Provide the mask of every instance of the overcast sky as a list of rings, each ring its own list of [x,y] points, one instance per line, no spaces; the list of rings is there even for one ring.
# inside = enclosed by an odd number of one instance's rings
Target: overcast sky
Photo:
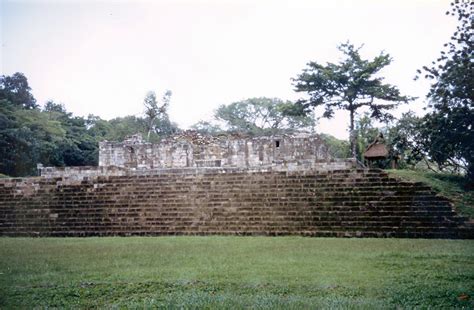
[[[293,92],[291,78],[301,72],[308,60],[322,63],[339,61],[337,45],[348,40],[357,45],[365,44],[361,52],[364,57],[373,57],[383,50],[393,57],[393,63],[382,71],[387,81],[398,86],[403,94],[421,97],[415,102],[399,109],[398,114],[409,109],[422,113],[429,82],[413,80],[417,69],[438,57],[444,43],[448,41],[456,25],[455,19],[445,15],[450,1],[428,0],[342,0],[238,1],[224,0],[180,1],[12,1],[0,0],[1,40],[0,73],[5,76],[21,71],[27,76],[34,95],[40,104],[50,99],[65,104],[67,110],[82,116],[93,114],[106,119],[133,114],[138,115],[143,112],[143,98],[150,89],[161,95],[167,88],[173,92],[170,109],[170,118],[184,128],[202,119],[209,119],[217,106],[252,97],[266,96],[294,100],[304,95]],[[341,113],[332,121],[321,121],[317,131],[330,133],[341,138],[347,137],[348,115]]]

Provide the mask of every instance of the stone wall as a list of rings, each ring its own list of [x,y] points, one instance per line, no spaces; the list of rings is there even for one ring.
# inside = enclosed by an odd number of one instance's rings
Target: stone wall
[[[148,174],[104,176],[90,176],[82,179],[43,177],[0,180],[0,236],[76,236],[189,235],[227,234],[244,235],[288,235],[356,237],[474,238],[474,229],[461,217],[457,216],[449,201],[436,195],[430,188],[418,183],[407,183],[388,177],[386,173],[378,170],[290,171],[255,171],[239,168],[176,169],[148,170]]]
[[[137,135],[123,142],[101,142],[99,146],[99,166],[112,166],[142,169],[196,167],[256,167],[277,165],[284,166],[291,162],[295,165],[306,165],[314,162],[328,161],[332,158],[327,147],[318,135],[303,134],[259,137],[241,137],[225,136],[219,137],[199,136],[195,133],[186,135],[177,136],[162,140],[159,144],[144,143]]]
[[[283,235],[373,237],[474,238],[474,227],[452,209],[450,202],[420,183],[408,183],[391,178],[380,170],[357,170],[355,160],[333,159],[318,136],[295,136],[223,139],[208,137],[196,139],[170,138],[157,145],[145,143],[135,138],[119,143],[104,142],[100,144],[100,165],[96,167],[41,167],[41,177],[17,179],[0,179],[0,236],[91,236],[166,235],[189,234]]]
[[[143,175],[159,173],[164,169],[187,169],[191,171],[203,169],[242,169],[255,172],[274,171],[299,171],[318,170],[325,171],[356,168],[356,163],[355,159],[332,159],[331,152],[319,136],[302,133],[291,135],[252,137],[231,136],[227,135],[218,137],[212,136],[204,136],[191,131],[182,134],[170,137],[157,144],[144,142],[138,134],[122,142],[112,142],[104,141],[99,144],[99,166],[69,167],[43,167],[39,165],[40,175],[48,178],[63,177],[78,179],[86,177],[135,175]]]
[[[86,178],[102,176],[131,176],[150,175],[167,173],[171,172],[184,174],[195,173],[195,174],[212,172],[219,173],[266,172],[270,172],[274,171],[279,172],[289,171],[293,172],[300,171],[327,171],[348,169],[352,169],[356,168],[356,161],[352,159],[332,159],[328,160],[304,161],[282,161],[263,166],[249,167],[217,167],[213,166],[201,167],[154,168],[143,167],[137,168],[110,166],[90,166],[68,167],[44,167],[40,169],[40,176],[47,178],[61,178],[79,180]]]
[[[39,173],[42,177],[51,178],[61,178],[61,177],[80,180],[84,178],[103,176],[109,175],[120,176],[128,174],[128,169],[120,167],[116,167],[112,166],[111,167],[91,166],[76,166],[72,167],[43,167],[39,168]]]

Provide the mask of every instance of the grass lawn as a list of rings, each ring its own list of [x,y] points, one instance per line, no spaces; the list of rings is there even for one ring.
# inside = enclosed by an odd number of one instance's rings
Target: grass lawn
[[[147,308],[156,307],[179,308],[361,308],[461,308],[472,309],[474,305],[474,240],[376,239],[350,239],[283,237],[212,237],[72,238],[0,238],[0,309],[33,307],[76,308]]]
[[[460,176],[446,173],[439,173],[416,170],[387,170],[391,175],[405,180],[425,183],[430,186],[444,196],[452,200],[455,208],[459,213],[472,219],[474,219],[474,191],[469,186],[465,178]]]

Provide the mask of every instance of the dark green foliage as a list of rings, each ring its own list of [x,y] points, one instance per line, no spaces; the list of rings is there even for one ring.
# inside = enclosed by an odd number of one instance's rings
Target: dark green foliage
[[[426,127],[425,118],[416,116],[412,111],[404,113],[401,117],[391,124],[381,128],[374,127],[371,119],[366,113],[356,121],[356,133],[358,140],[357,151],[361,157],[369,144],[373,142],[376,136],[380,133],[383,135],[383,140],[389,150],[389,158],[379,161],[376,166],[380,168],[386,168],[390,166],[390,161],[397,158],[397,168],[413,168],[423,161],[423,166],[434,171],[438,171],[435,164],[429,155],[426,150],[433,147],[429,145],[431,142],[427,137],[428,133],[433,129]]]
[[[36,108],[25,110],[22,106],[14,105],[7,101],[2,101],[0,107],[0,172],[13,176],[22,176],[33,175],[37,173],[36,167],[38,163],[48,166],[74,166],[97,165],[97,157],[98,141],[88,130],[84,119],[80,117],[73,117],[71,113],[66,112],[63,106],[50,102],[46,104],[45,110],[42,111]]]
[[[90,116],[88,120],[89,127],[89,131],[95,132],[99,141],[105,140],[112,141],[122,141],[127,137],[138,133],[145,137],[148,135],[148,127],[147,120],[141,117],[133,116],[118,117],[107,121]],[[167,117],[167,121],[159,120],[160,121],[155,120],[157,128],[150,132],[149,141],[152,142],[157,142],[162,137],[170,135],[179,131],[180,130],[177,125],[169,121]]]
[[[98,159],[98,142],[104,140],[113,140],[120,141],[131,135],[138,133],[145,135],[150,132],[150,141],[156,141],[162,136],[178,131],[177,126],[170,121],[166,111],[169,100],[170,93],[165,93],[164,104],[153,118],[151,122],[145,118],[130,116],[114,119],[110,121],[103,120],[96,116],[90,115],[86,118],[78,117],[67,111],[64,105],[50,101],[46,102],[42,110],[36,105],[36,101],[31,93],[26,77],[21,73],[16,73],[12,76],[0,76],[0,173],[11,176],[29,176],[37,174],[37,164],[41,163],[45,166],[78,166],[97,165]]]
[[[445,45],[446,49],[441,52],[441,56],[429,66],[423,67],[424,77],[434,81],[427,96],[430,100],[431,112],[425,116],[424,121],[425,131],[422,136],[426,141],[425,145],[427,154],[442,168],[447,166],[464,170],[469,178],[474,182],[474,106],[473,102],[474,96],[474,43],[472,39],[474,26],[474,1],[459,1],[452,2],[450,10],[445,13],[457,17],[459,24],[450,41]],[[422,74],[421,69],[417,73]]]
[[[385,121],[393,118],[387,111],[394,108],[400,103],[406,103],[414,98],[401,95],[397,87],[383,83],[383,78],[378,75],[380,70],[390,64],[392,60],[388,54],[381,53],[371,61],[362,59],[359,53],[360,49],[349,43],[339,45],[339,49],[346,57],[338,64],[329,63],[322,65],[316,62],[309,62],[303,72],[293,80],[296,92],[304,92],[309,95],[309,99],[302,99],[297,103],[296,112],[308,112],[312,107],[324,106],[325,110],[323,117],[330,118],[334,116],[334,111],[338,109],[347,110],[350,114],[350,134],[351,150],[353,157],[357,157],[357,137],[355,131],[355,117],[358,110],[364,107],[370,110],[370,117],[378,120]]]
[[[320,136],[328,147],[329,149],[329,153],[335,158],[349,158],[351,155],[350,146],[348,142],[349,141],[337,139],[333,136],[326,134],[321,133]]]
[[[0,76],[0,101],[5,100],[9,102],[14,105],[21,107],[25,109],[34,109],[38,107],[36,100],[31,93],[31,89],[28,83],[27,79],[24,74],[18,72],[10,76]]]
[[[355,134],[357,138],[357,150],[358,158],[362,158],[364,153],[366,149],[375,139],[381,131],[373,125],[372,119],[367,112],[363,114],[356,120],[355,129]]]
[[[426,159],[426,155],[423,149],[423,144],[424,142],[421,136],[421,132],[424,130],[423,125],[422,118],[418,117],[412,112],[408,112],[403,114],[401,118],[392,126],[385,129],[384,134],[391,149],[393,155],[397,155],[400,159],[398,163],[399,168],[403,168],[414,167],[419,162]]]
[[[420,161],[424,161],[425,164],[429,169],[433,163],[428,161],[427,153],[424,150],[426,141],[423,137],[426,130],[422,118],[418,117],[412,112],[407,112],[394,122],[386,126],[379,128],[374,125],[372,120],[366,112],[361,117],[356,120],[355,129],[355,134],[357,138],[357,154],[362,158],[364,153],[367,148],[375,139],[380,134],[384,135],[382,141],[387,147],[389,151],[388,159],[376,161],[375,167],[382,168],[388,168],[392,160],[397,159],[397,164],[398,168],[414,168]]]
[[[85,119],[81,117],[74,117],[72,113],[68,113],[63,105],[57,104],[51,101],[50,101],[45,104],[44,112],[50,121],[59,123],[65,131],[64,138],[56,144],[57,149],[54,160],[50,160],[51,164],[58,166],[73,166],[96,165],[98,160],[97,156],[98,152],[98,145],[96,140],[88,130]]]
[[[12,104],[5,100],[0,103],[0,172],[11,176],[34,175],[36,172],[36,164],[43,162],[52,162],[56,148],[56,143],[58,143],[65,137],[65,132],[58,122],[49,121],[46,115],[37,109],[24,109],[20,106]]]
[[[269,98],[261,97],[259,98],[251,98],[241,101],[232,103],[228,105],[222,105],[215,111],[215,117],[218,121],[222,121],[230,131],[234,131],[243,132],[251,134],[276,134],[274,133],[296,130],[310,130],[315,126],[315,121],[313,115],[291,115],[285,112],[293,106],[293,103],[276,98]]]
[[[107,122],[108,132],[104,136],[105,140],[114,141],[123,141],[126,137],[137,133],[141,133],[142,135],[146,135],[147,129],[145,120],[139,117],[133,116],[127,116],[115,118]],[[104,124],[101,125],[104,127]]]
[[[421,132],[423,145],[430,159],[438,164],[438,166],[441,170],[450,169],[458,172],[463,171],[467,173],[468,177],[474,181],[474,130],[473,126],[474,118],[474,107],[453,107],[448,110],[443,109],[430,113],[423,118],[423,129]]]

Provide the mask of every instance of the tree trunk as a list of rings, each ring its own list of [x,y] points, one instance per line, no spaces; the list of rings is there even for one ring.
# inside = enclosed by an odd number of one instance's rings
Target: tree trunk
[[[355,112],[353,108],[352,107],[352,102],[350,105],[350,138],[349,136],[350,141],[350,145],[352,156],[352,157],[357,159],[357,155],[356,144],[357,141],[354,128],[354,116]]]
[[[153,128],[152,125],[153,127],[153,122],[154,118],[152,119],[150,119],[147,125],[148,129],[147,127],[148,131],[147,129],[147,141],[150,142],[150,135]]]

